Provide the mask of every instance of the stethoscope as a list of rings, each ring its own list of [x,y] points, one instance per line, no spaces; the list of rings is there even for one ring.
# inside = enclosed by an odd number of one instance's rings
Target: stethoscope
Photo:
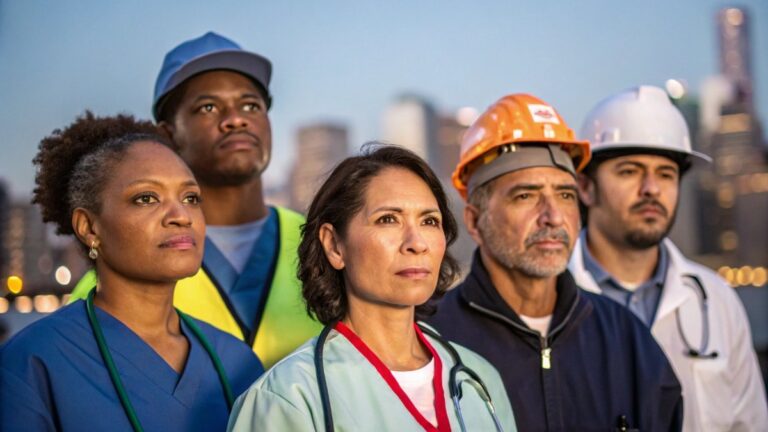
[[[691,274],[687,274],[682,277],[686,277],[693,281],[693,285],[696,289],[700,307],[702,319],[702,335],[701,342],[698,349],[694,348],[685,335],[681,321],[680,314],[680,307],[675,311],[678,330],[682,340],[686,347],[684,354],[689,357],[703,359],[715,359],[719,355],[717,351],[708,352],[709,336],[709,328],[708,297],[705,289],[701,281],[698,276]],[[690,286],[692,284],[685,284]]]
[[[466,432],[466,428],[461,408],[460,401],[462,397],[462,384],[467,383],[473,388],[484,402],[494,422],[496,431],[504,432],[487,388],[480,377],[472,370],[464,365],[458,353],[453,346],[430,328],[419,324],[421,331],[437,341],[448,351],[453,360],[454,364],[449,373],[449,393],[458,417],[461,431]],[[327,338],[333,326],[328,324],[321,332],[316,343],[314,361],[324,418],[325,430],[329,432],[334,431],[331,404],[323,364],[323,349]],[[459,381],[457,375],[462,372],[469,377]]]
[[[105,340],[102,329],[97,319],[93,302],[95,288],[89,292],[86,302],[86,309],[89,322],[94,334],[101,355],[124,410],[134,431],[139,432],[143,431],[137,415],[131,403],[126,390],[120,377]],[[229,410],[231,411],[234,401],[234,395],[220,359],[210,343],[195,322],[187,315],[176,309],[181,320],[186,324],[203,347],[213,363],[223,389]]]

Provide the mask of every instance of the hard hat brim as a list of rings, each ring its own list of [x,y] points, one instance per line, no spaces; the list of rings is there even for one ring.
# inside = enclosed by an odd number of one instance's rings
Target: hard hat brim
[[[604,146],[596,149],[592,147],[592,154],[593,158],[602,154],[614,152],[618,153],[631,154],[666,153],[671,153],[686,156],[690,156],[690,161],[693,166],[705,166],[711,164],[713,160],[711,157],[703,153],[695,151],[683,151],[664,146],[656,146],[645,144],[622,143],[617,145],[613,144],[609,146]]]

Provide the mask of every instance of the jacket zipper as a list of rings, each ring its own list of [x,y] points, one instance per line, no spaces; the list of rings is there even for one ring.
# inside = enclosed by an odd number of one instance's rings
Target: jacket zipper
[[[552,331],[548,337],[544,337],[539,333],[521,325],[511,320],[507,317],[492,310],[483,307],[473,302],[469,301],[469,306],[478,311],[504,322],[525,333],[533,335],[539,338],[541,350],[541,368],[545,370],[551,369],[552,365],[551,360],[552,352],[552,348],[549,343],[549,339],[561,330],[567,324],[576,308],[578,301],[578,296],[563,321]]]
[[[541,364],[542,369],[548,370],[551,369],[551,354],[552,348],[548,346],[547,338],[541,336],[541,344],[542,366]]]

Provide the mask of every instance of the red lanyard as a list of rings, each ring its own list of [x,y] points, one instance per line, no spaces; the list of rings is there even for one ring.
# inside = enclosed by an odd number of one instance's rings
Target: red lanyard
[[[334,329],[346,337],[359,352],[371,363],[414,418],[427,432],[450,432],[450,424],[446,412],[442,375],[442,363],[438,354],[414,322],[414,328],[419,339],[431,353],[434,359],[433,387],[434,391],[434,405],[438,426],[434,426],[421,414],[400,386],[390,371],[376,355],[354,332],[341,322],[337,322]]]

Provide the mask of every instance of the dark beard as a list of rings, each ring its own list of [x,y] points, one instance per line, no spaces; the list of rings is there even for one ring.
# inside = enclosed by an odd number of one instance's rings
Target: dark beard
[[[651,232],[647,232],[640,230],[627,232],[624,239],[627,244],[634,249],[639,250],[644,250],[658,245],[669,233],[674,225],[677,214],[677,207],[672,217],[666,227],[662,230]]]

